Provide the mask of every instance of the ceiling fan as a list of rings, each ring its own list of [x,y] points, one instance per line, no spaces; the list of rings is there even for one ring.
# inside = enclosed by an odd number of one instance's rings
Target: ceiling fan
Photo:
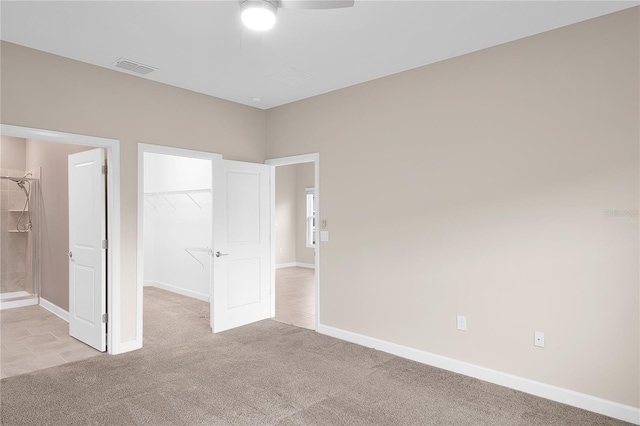
[[[246,28],[256,31],[265,31],[273,27],[275,23],[278,8],[301,9],[328,9],[352,7],[354,4],[354,0],[240,0],[241,19]]]

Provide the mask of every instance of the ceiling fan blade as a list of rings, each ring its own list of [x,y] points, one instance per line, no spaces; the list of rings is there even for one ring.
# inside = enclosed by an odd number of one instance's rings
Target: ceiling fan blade
[[[327,9],[342,8],[353,7],[354,3],[354,0],[279,0],[277,3],[278,7],[284,8],[297,9]]]
[[[260,48],[262,44],[262,38],[263,36],[261,32],[255,31],[245,28],[243,28],[241,38],[241,49],[245,50],[256,49]]]

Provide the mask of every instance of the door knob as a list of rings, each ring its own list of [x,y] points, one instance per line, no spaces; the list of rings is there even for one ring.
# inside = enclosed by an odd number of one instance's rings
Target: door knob
[[[219,258],[219,257],[223,256],[227,256],[228,254],[226,253],[222,253],[219,251],[218,250],[215,254],[215,256]]]
[[[72,258],[72,252],[70,251],[67,253],[65,253],[65,257],[66,256],[70,258]]]

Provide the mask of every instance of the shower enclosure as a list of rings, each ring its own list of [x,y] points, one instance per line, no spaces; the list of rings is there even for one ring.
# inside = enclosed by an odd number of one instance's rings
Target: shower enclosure
[[[24,306],[38,303],[40,278],[39,273],[39,249],[38,244],[39,226],[39,170],[30,171],[2,169],[0,173],[0,309],[13,307]]]

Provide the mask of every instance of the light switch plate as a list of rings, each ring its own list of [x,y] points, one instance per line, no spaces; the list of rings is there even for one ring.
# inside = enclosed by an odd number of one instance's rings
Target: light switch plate
[[[329,240],[329,231],[321,231],[320,234],[320,241],[323,242],[328,242]]]

